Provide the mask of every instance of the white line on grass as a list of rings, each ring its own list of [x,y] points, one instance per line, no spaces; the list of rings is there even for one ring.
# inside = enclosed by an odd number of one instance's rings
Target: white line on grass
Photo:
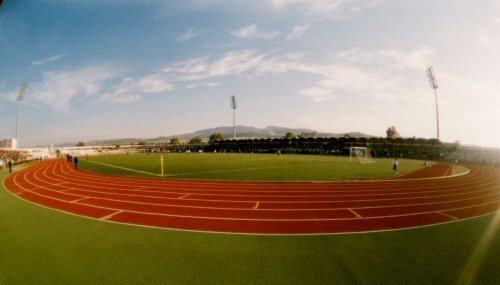
[[[197,172],[182,173],[176,174],[168,174],[164,176],[170,177],[183,176],[197,174],[218,173],[230,172],[249,171],[257,170],[270,169],[274,169],[291,168],[298,167],[296,166],[282,166],[278,167],[275,166],[271,167],[258,167],[244,168],[234,169],[220,170],[216,170]]]
[[[162,177],[160,176],[162,175],[149,172],[132,169],[123,167],[110,164],[99,162],[91,161],[87,161],[91,163],[92,163],[106,166],[121,169],[126,170],[128,171],[142,173],[150,175],[157,176]]]
[[[298,166],[282,166],[278,167],[274,166],[272,167],[264,167],[242,168],[238,169],[220,170],[216,170],[196,172],[181,173],[175,174],[167,174],[163,176],[166,177],[174,177],[192,175],[197,174],[218,173],[231,172],[248,171],[268,169],[274,169],[293,168]],[[138,170],[124,167],[114,165],[105,163],[92,161],[87,161],[91,163],[92,163],[106,166],[125,170],[133,172],[142,173],[155,176],[162,177],[160,174],[153,173],[145,171]]]

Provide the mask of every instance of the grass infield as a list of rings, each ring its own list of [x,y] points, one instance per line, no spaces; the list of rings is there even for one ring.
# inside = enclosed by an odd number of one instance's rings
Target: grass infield
[[[164,178],[179,179],[239,180],[252,181],[321,181],[344,180],[373,179],[389,177],[393,176],[392,171],[392,159],[377,159],[377,163],[361,164],[355,158],[352,163],[348,157],[309,155],[283,155],[279,156],[275,154],[234,154],[194,153],[190,154],[182,153],[176,153],[164,156]],[[84,158],[80,158],[80,168],[94,172],[117,175],[152,177],[159,177],[161,172],[160,154],[147,155],[142,153],[127,155],[106,155],[90,157],[88,161]],[[400,163],[400,176],[417,170],[423,167],[423,161],[402,159]]]
[[[499,284],[500,246],[499,213],[464,221],[416,229],[362,234],[306,236],[259,236],[212,234],[155,229],[116,224],[73,216],[28,203],[11,195],[1,185],[0,196],[0,284]],[[8,175],[3,169],[0,173],[0,181]]]

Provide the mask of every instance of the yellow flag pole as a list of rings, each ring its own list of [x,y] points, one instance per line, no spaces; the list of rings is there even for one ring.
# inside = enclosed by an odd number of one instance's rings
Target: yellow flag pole
[[[161,165],[161,176],[164,176],[164,158],[162,154],[160,159]]]

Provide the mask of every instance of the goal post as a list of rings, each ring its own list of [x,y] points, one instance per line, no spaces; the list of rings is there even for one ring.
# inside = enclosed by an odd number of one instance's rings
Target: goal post
[[[376,161],[371,157],[370,150],[366,147],[350,147],[350,161],[352,162],[355,157],[359,162],[363,164],[369,163],[373,163]]]

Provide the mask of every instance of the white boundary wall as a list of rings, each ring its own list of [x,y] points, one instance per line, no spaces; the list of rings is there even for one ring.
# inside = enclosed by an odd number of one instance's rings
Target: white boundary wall
[[[68,154],[74,156],[83,156],[88,155],[90,156],[104,154],[116,154],[130,152],[130,150],[125,149],[121,147],[117,148],[113,146],[86,146],[78,147],[54,147],[34,148],[8,149],[4,149],[10,151],[17,151],[26,153],[27,155],[26,160],[39,159],[49,159],[56,158],[59,150],[60,156],[64,156]]]

